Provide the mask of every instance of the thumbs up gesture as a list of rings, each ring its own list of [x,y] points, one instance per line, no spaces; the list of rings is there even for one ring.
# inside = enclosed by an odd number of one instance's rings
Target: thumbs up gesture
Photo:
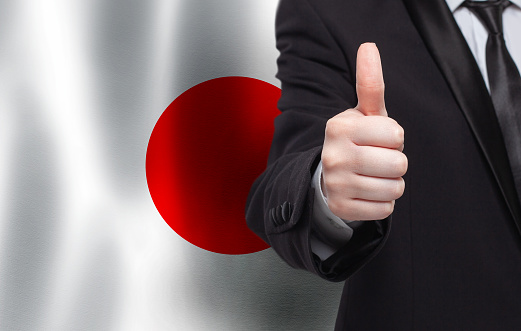
[[[388,216],[393,212],[395,200],[402,196],[405,186],[402,176],[406,173],[408,164],[406,156],[402,153],[404,141],[404,130],[397,122],[387,116],[384,99],[384,83],[379,53],[375,44],[367,43],[360,46],[357,56],[356,88],[358,99],[358,105],[339,114],[329,120],[326,125],[325,137],[322,154],[322,189],[332,212],[340,218],[348,220],[379,220]]]

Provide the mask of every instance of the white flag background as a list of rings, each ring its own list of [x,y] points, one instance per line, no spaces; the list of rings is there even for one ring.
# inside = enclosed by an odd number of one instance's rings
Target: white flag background
[[[228,76],[245,76],[260,79],[279,86],[275,76],[277,55],[273,29],[277,0],[152,0],[148,1],[100,0],[0,0],[0,330],[332,330],[341,289],[340,284],[330,284],[284,265],[271,249],[248,255],[230,256],[213,253],[197,248],[180,237],[163,221],[150,198],[145,177],[145,158],[148,139],[162,111],[184,90],[209,79]]]

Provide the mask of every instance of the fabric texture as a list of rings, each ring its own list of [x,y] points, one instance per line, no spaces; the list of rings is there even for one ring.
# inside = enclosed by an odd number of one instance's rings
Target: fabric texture
[[[521,324],[521,266],[520,233],[517,226],[521,221],[520,207],[504,142],[491,98],[477,64],[445,1],[354,1],[282,0],[279,5],[277,24],[277,46],[280,51],[278,77],[282,83],[282,96],[278,104],[282,114],[276,119],[274,140],[267,169],[252,187],[247,206],[247,221],[251,228],[270,244],[287,263],[333,281],[346,280],[337,320],[336,330],[367,330],[514,329]],[[324,261],[313,255],[309,244],[314,193],[309,184],[319,158],[327,119],[357,104],[355,89],[355,71],[356,51],[360,43],[374,41],[380,50],[386,87],[386,110],[405,130],[405,152],[409,160],[409,169],[405,177],[406,187],[403,197],[398,200],[392,218],[373,222],[357,229],[348,244]],[[291,219],[281,225],[270,217],[269,210],[286,203],[293,205]]]

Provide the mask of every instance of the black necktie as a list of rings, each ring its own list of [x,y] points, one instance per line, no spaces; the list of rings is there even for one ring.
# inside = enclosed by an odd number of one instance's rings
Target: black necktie
[[[486,47],[486,62],[491,96],[504,139],[512,170],[516,187],[518,192],[518,196],[521,196],[521,78],[518,70],[506,47],[503,34],[502,17],[503,10],[511,4],[509,0],[487,1],[467,1],[463,4],[474,13],[481,21],[489,32]]]

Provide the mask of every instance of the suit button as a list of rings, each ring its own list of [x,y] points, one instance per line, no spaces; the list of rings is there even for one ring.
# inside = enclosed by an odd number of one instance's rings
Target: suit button
[[[285,202],[279,206],[270,209],[269,214],[271,220],[276,226],[280,226],[290,221],[292,213],[292,207],[290,203],[289,202]]]
[[[289,222],[292,214],[292,207],[290,203],[286,201],[281,206],[281,216],[284,223]]]
[[[278,226],[280,223],[278,219],[276,213],[276,209],[278,208],[271,208],[269,212],[270,218],[273,223]]]

